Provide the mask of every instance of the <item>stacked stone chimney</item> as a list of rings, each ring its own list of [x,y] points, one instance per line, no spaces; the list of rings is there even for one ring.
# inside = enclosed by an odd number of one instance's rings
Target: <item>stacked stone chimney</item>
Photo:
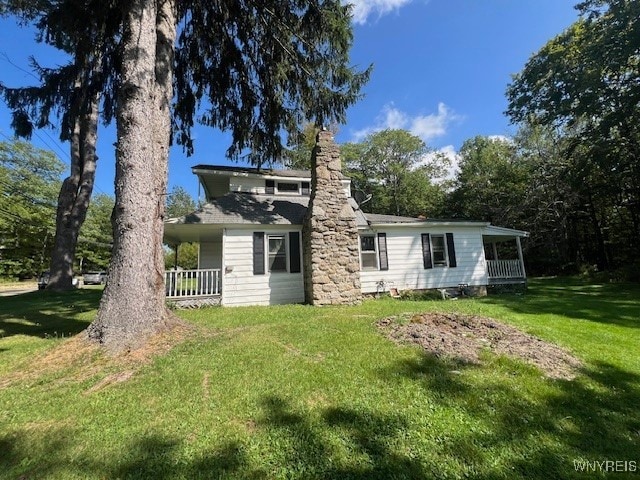
[[[316,141],[316,145],[312,154],[312,165],[311,196],[303,227],[303,252],[305,299],[307,303],[315,305],[354,304],[361,302],[359,249],[358,245],[359,239],[355,214],[347,199],[342,183],[343,176],[341,170],[340,150],[330,131],[319,131]]]

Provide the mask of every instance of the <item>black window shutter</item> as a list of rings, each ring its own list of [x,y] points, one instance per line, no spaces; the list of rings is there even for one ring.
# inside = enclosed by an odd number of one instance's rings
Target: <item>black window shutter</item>
[[[302,182],[301,185],[301,194],[304,195],[310,195],[310,183],[308,182]]]
[[[268,194],[274,194],[275,192],[275,181],[273,180],[266,180],[265,183],[265,193]]]
[[[386,237],[386,233],[378,233],[378,238],[379,262],[380,270],[389,270],[388,262],[387,245]]]
[[[301,273],[300,243],[300,232],[289,232],[289,255],[290,273]]]
[[[265,274],[265,261],[264,232],[253,232],[253,274],[256,275]]]
[[[447,248],[448,254],[449,263],[449,267],[456,267],[457,265],[455,250],[453,234],[451,233],[446,233]]]
[[[430,234],[426,233],[421,235],[422,239],[423,265],[425,269],[429,269],[433,268],[430,241]]]

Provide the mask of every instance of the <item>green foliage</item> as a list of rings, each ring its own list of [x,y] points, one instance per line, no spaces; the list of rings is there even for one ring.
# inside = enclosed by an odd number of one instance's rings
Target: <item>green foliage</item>
[[[284,153],[284,163],[286,167],[290,169],[307,170],[311,170],[311,156],[316,143],[316,138],[319,131],[318,127],[311,123],[307,123],[303,125],[301,133],[290,137],[288,148]]]
[[[121,10],[115,2],[65,0],[58,2],[45,1],[0,0],[0,14],[14,16],[20,24],[34,26],[36,40],[49,45],[67,54],[69,59],[68,63],[45,68],[35,58],[31,59],[34,75],[41,81],[38,86],[17,87],[0,84],[0,93],[13,113],[12,127],[17,135],[30,139],[34,129],[49,127],[54,121],[57,126],[62,140],[71,140],[75,123],[91,110],[93,99],[98,95],[101,102],[99,111],[105,124],[110,123],[114,116],[118,85],[116,65],[119,61],[117,52],[120,36]]]
[[[443,300],[442,294],[437,290],[407,290],[401,292],[400,299],[410,301],[439,301]]]
[[[435,182],[436,178],[442,176],[446,166],[445,158],[435,155],[428,155],[428,148],[421,139],[404,130],[385,130],[368,135],[361,143],[350,143],[341,147],[347,175],[352,179],[352,187],[356,193],[356,198],[361,201],[363,210],[368,212],[407,216],[431,216],[440,209],[444,194],[443,186]],[[363,199],[370,196],[370,200],[364,204]]]
[[[454,189],[450,196],[448,207],[453,216],[469,220],[485,220],[500,226],[522,228],[526,224],[521,220],[522,210],[522,203],[525,197],[525,192],[530,180],[530,174],[526,164],[522,163],[517,153],[517,147],[513,141],[479,136],[465,141],[459,153],[460,161],[459,166],[460,170],[454,183]]]
[[[566,221],[574,242],[565,248],[578,253],[577,265],[596,265],[599,270],[623,266],[634,258],[640,245],[640,108],[640,2],[624,0],[589,0],[578,4],[582,17],[565,31],[550,41],[528,61],[522,72],[515,76],[507,92],[509,103],[507,112],[514,121],[543,126],[559,133],[562,138],[560,154],[556,160],[568,187],[557,200],[564,203]]]
[[[198,269],[199,249],[199,243],[183,243],[176,246],[170,246],[168,251],[165,252],[165,269],[172,269],[176,266],[175,262],[176,248],[178,251],[178,262],[177,266],[187,270]]]
[[[185,243],[178,245],[168,245],[169,250],[165,254],[165,268],[169,269],[175,267],[176,250],[178,253],[178,266],[188,270],[198,268],[199,248],[197,243]],[[196,206],[195,202],[191,196],[183,187],[177,186],[168,194],[166,204],[166,216],[169,218],[175,218],[190,214],[196,210]]]
[[[200,107],[205,106],[204,113],[199,117],[200,123],[232,132],[232,144],[227,151],[227,156],[234,159],[246,153],[248,160],[257,165],[283,159],[282,132],[295,139],[299,133],[299,126],[307,122],[317,125],[327,125],[335,121],[344,123],[347,108],[360,97],[360,90],[368,79],[370,70],[360,71],[349,65],[349,52],[353,39],[350,9],[338,0],[315,0],[304,2],[269,0],[251,3],[194,1],[182,6],[180,28],[176,51],[175,81],[176,97],[174,114],[177,142],[190,151],[193,147],[190,131]]]
[[[316,308],[301,305],[178,311],[197,333],[168,352],[138,364],[132,355],[114,360],[67,337],[86,329],[98,304],[100,291],[80,290],[63,295],[44,292],[0,299],[0,346],[2,350],[0,404],[8,406],[0,416],[1,478],[12,479],[36,475],[64,479],[131,478],[252,478],[325,479],[450,478],[535,479],[591,477],[589,473],[576,473],[573,460],[634,459],[637,454],[640,392],[640,358],[629,353],[639,351],[640,291],[637,286],[596,284],[565,278],[532,281],[527,294],[442,302],[417,302],[380,299],[356,307]],[[374,325],[379,318],[430,311],[483,315],[506,322],[570,350],[585,363],[577,378],[570,381],[544,379],[540,371],[519,361],[486,353],[478,365],[425,355],[419,348],[398,345],[385,338]]]
[[[166,218],[175,218],[190,214],[196,210],[196,205],[194,200],[188,192],[182,186],[175,186],[167,196],[166,207]]]
[[[9,142],[0,142],[0,259],[0,276],[23,277],[35,276],[47,266],[55,230],[55,217],[57,193],[60,187],[60,176],[65,168],[64,164],[51,152],[38,149],[26,142],[16,140]]]
[[[105,194],[100,194],[93,197],[88,209],[86,219],[80,230],[76,256],[82,263],[82,268],[78,268],[79,271],[96,270],[106,270],[110,261],[113,242],[113,236],[111,222],[111,217],[114,206],[114,198]]]

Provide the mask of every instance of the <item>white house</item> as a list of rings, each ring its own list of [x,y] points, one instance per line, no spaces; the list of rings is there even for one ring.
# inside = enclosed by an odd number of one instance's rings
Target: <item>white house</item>
[[[168,271],[166,282],[168,299],[206,298],[227,306],[297,303],[351,303],[363,294],[373,294],[392,290],[443,289],[465,285],[481,294],[492,284],[526,281],[520,238],[528,236],[527,232],[494,226],[486,222],[423,219],[364,213],[350,194],[350,180],[330,168],[322,170],[322,148],[316,158],[319,171],[274,170],[208,165],[192,167],[204,191],[206,202],[201,209],[185,217],[170,219],[165,223],[165,243],[199,242],[198,270],[189,271]],[[513,259],[499,259],[497,244],[510,242]],[[330,158],[323,165],[335,165],[335,150],[328,149]],[[326,201],[336,203],[336,213],[332,218]],[[350,227],[353,232],[343,237],[340,232]],[[320,191],[329,192],[321,203]]]

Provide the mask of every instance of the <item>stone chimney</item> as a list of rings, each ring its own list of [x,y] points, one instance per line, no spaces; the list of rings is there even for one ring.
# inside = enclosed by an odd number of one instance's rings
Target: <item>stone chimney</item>
[[[360,303],[362,297],[360,285],[359,238],[355,214],[348,201],[341,182],[343,178],[341,170],[340,150],[330,131],[319,131],[311,160],[312,166],[311,195],[303,227],[303,252],[305,299],[307,303],[314,305],[351,304]]]

